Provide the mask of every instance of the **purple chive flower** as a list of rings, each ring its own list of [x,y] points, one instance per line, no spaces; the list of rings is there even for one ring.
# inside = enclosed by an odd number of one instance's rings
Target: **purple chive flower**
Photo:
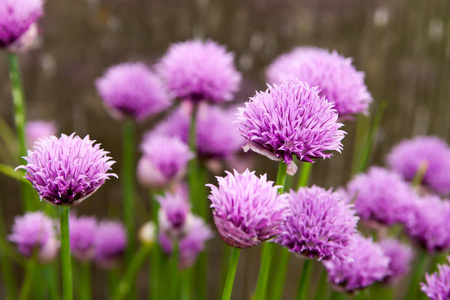
[[[450,267],[447,263],[447,265],[438,265],[438,272],[431,274],[425,274],[426,279],[426,283],[421,283],[421,290],[427,295],[429,299],[434,300],[446,300],[450,298]],[[447,257],[447,259],[450,263],[450,257]]]
[[[338,289],[342,289],[347,292],[351,293],[357,290],[363,289],[376,282],[382,281],[386,276],[390,275],[389,264],[390,259],[383,252],[380,246],[376,244],[370,239],[359,235],[355,235],[354,245],[348,253],[348,260],[337,260],[323,261],[324,265],[328,272],[330,282]]]
[[[71,252],[74,257],[81,261],[88,261],[92,259],[94,254],[97,230],[97,222],[94,217],[90,217],[84,216],[76,217],[75,215],[71,215],[69,221],[70,232],[69,230],[70,240]]]
[[[356,229],[358,219],[352,206],[344,201],[338,193],[315,186],[308,188],[302,188],[297,191],[291,191],[288,198],[289,206],[285,222],[280,227],[281,234],[276,238],[276,242],[285,247],[290,251],[310,259],[326,260],[337,259],[345,259],[352,244]]]
[[[158,66],[158,71],[165,80],[168,87],[176,97],[196,101],[203,100],[220,103],[220,102],[232,100],[233,94],[238,90],[241,79],[241,75],[236,69],[234,62],[234,54],[226,51],[225,47],[220,45],[213,41],[209,40],[205,42],[198,40],[193,40],[172,44]]]
[[[54,136],[39,141],[35,146],[33,151],[28,151],[28,156],[24,157],[27,162],[26,166],[19,166],[18,169],[23,169],[27,172],[25,178],[31,182],[41,198],[54,205],[65,205],[72,206],[80,203],[95,192],[111,176],[117,177],[117,175],[108,172],[115,162],[110,160],[111,158],[107,156],[108,152],[100,149],[100,144],[94,144],[95,141],[91,141],[87,135],[83,140],[74,133],[69,136],[62,134],[59,139]]]
[[[330,52],[324,49],[309,47],[299,47],[289,53],[279,56],[269,67],[267,71],[267,78],[270,83],[279,83],[300,80],[307,82],[311,86],[318,86],[320,90],[319,94],[325,97],[328,101],[333,102],[336,109],[340,116],[345,118],[350,115],[361,113],[367,114],[368,108],[372,101],[372,97],[368,91],[364,81],[364,73],[356,70],[352,63],[352,59],[343,57],[335,51]]]
[[[416,174],[418,169],[421,164],[426,164],[426,171],[422,183],[437,192],[442,194],[446,194],[450,193],[450,164],[450,147],[441,138],[430,136],[419,136],[412,139],[403,141],[393,148],[387,157],[387,161],[390,167],[408,181],[412,181]]]
[[[0,48],[13,46],[21,37],[35,25],[34,23],[43,15],[43,10],[44,0],[2,0],[2,4],[0,6]]]
[[[450,201],[442,200],[437,196],[429,195],[413,201],[408,214],[409,218],[405,222],[407,234],[422,247],[431,253],[445,251],[450,249]]]
[[[235,110],[228,109],[224,109],[202,103],[198,108],[196,128],[196,134],[198,155],[204,158],[222,158],[229,159],[233,154],[242,149],[241,147],[245,144],[245,140],[240,136],[235,125],[232,123],[235,119]],[[183,104],[180,108],[173,112],[168,118],[146,134],[146,138],[155,135],[161,135],[176,136],[186,143],[188,142],[188,138],[190,125],[190,113],[191,107],[187,104]]]
[[[395,173],[380,167],[372,167],[367,173],[358,175],[347,186],[349,196],[355,197],[355,208],[361,219],[370,223],[382,224],[390,226],[396,223],[403,223],[408,214],[405,214],[415,196],[414,192],[408,183],[405,182],[399,175]]]
[[[149,69],[145,64],[139,63],[124,63],[109,68],[101,78],[97,79],[96,84],[97,89],[105,104],[110,109],[113,116],[120,120],[121,119],[128,117],[142,121],[152,114],[158,113],[166,108],[171,104],[166,90],[160,78]]]
[[[41,212],[31,212],[19,217],[16,217],[12,228],[12,234],[8,237],[10,241],[16,243],[20,253],[29,258],[33,256],[34,250],[40,262],[50,262],[57,255],[59,244],[57,240],[53,221]]]
[[[412,248],[406,245],[395,239],[389,239],[391,238],[382,240],[378,243],[381,248],[386,256],[390,258],[388,267],[390,271],[390,275],[383,279],[387,283],[394,282],[399,279],[405,274],[409,271],[410,264],[413,257],[413,253]]]
[[[324,152],[332,150],[341,152],[343,146],[341,141],[344,137],[345,132],[338,129],[344,125],[337,122],[338,115],[332,104],[323,97],[319,98],[317,87],[310,88],[306,82],[297,81],[278,85],[269,86],[265,92],[259,92],[246,103],[244,108],[239,108],[237,123],[240,133],[248,142],[246,150],[250,149],[266,156],[273,160],[282,161],[289,165],[288,174],[294,174],[297,168],[292,161],[294,154],[300,160],[314,163],[313,158],[327,158],[333,154]]]
[[[32,148],[32,147],[35,143],[36,142],[40,140],[40,139],[47,138],[53,135],[56,135],[57,131],[57,127],[55,123],[54,122],[40,121],[29,121],[26,125],[26,137],[28,148]]]
[[[182,178],[185,174],[188,162],[193,158],[193,154],[189,151],[189,147],[177,137],[173,137],[156,135],[147,135],[141,145],[141,148],[143,155],[138,164],[137,169],[138,178],[141,184],[151,188],[160,189],[167,187],[172,183]]]
[[[245,248],[257,245],[262,242],[274,237],[280,233],[280,227],[285,218],[287,206],[286,195],[278,195],[278,190],[281,186],[274,186],[272,181],[267,181],[266,174],[258,178],[255,173],[248,170],[241,174],[236,171],[234,173],[227,172],[227,177],[217,177],[219,187],[209,184],[211,191],[209,198],[212,203],[214,221],[223,240],[230,246],[240,248]]]
[[[190,212],[190,204],[184,190],[180,188],[174,193],[166,192],[165,196],[158,196],[157,200],[160,204],[160,208],[158,216],[160,229],[171,237],[177,237],[183,234],[182,232],[185,226],[187,218]]]
[[[119,263],[124,254],[127,242],[127,238],[125,229],[122,223],[117,221],[103,221],[98,224],[95,240],[95,248],[94,259],[97,264],[102,267],[108,269],[116,267]]]

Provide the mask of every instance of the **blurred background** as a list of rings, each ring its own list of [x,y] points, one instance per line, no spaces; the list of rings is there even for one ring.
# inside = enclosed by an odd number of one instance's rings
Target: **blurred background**
[[[110,65],[130,61],[143,61],[152,65],[164,54],[171,43],[197,37],[214,39],[236,53],[236,63],[244,78],[241,90],[236,97],[236,102],[244,102],[258,90],[265,89],[265,68],[275,57],[297,46],[309,45],[332,49],[347,57],[353,57],[356,68],[366,73],[366,83],[374,99],[371,109],[372,114],[383,100],[387,105],[375,143],[370,163],[384,165],[384,155],[400,140],[417,135],[436,135],[450,142],[450,0],[312,0],[308,1],[270,0],[100,0],[59,1],[47,0],[46,13],[39,23],[41,34],[38,48],[20,57],[26,96],[28,119],[55,121],[62,133],[76,132],[81,136],[88,134],[103,145],[117,162],[113,170],[120,172],[121,142],[121,124],[111,118],[106,111],[93,83]],[[325,187],[337,187],[346,183],[350,178],[354,147],[356,122],[346,120],[344,129],[349,133],[344,140],[344,150],[341,155],[336,153],[333,159],[317,162],[313,169],[310,182]],[[114,178],[88,200],[76,208],[79,214],[121,218],[121,200],[120,185]],[[259,264],[259,248],[243,251],[234,290],[236,299],[248,298],[254,287]],[[0,182],[0,198],[7,230],[21,210],[17,182],[2,175]],[[0,115],[13,129],[13,111],[6,53],[0,53]],[[209,244],[210,275],[210,299],[216,299],[223,242],[216,236]],[[101,269],[94,269],[94,299],[103,299],[106,288],[106,277]],[[256,173],[267,173],[274,180],[277,164],[257,156]],[[288,277],[293,281],[286,286],[288,293],[295,292],[301,265],[293,260]],[[139,124],[138,128],[140,133],[151,128],[156,119]],[[148,197],[142,188],[140,205],[147,206]],[[148,282],[144,277],[138,282],[144,291]],[[143,212],[137,218],[142,225],[148,214]]]

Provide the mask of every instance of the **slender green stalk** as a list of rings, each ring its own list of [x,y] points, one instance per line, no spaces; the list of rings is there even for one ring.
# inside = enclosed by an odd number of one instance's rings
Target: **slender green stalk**
[[[269,276],[270,267],[274,249],[273,243],[268,243],[264,243],[261,258],[261,263],[257,283],[255,295],[255,299],[261,300],[265,299],[267,294],[266,289],[267,284]],[[280,162],[279,165],[276,182],[276,185],[281,186],[281,187],[278,191],[279,194],[283,193],[287,174],[287,166],[284,162]]]
[[[134,181],[135,166],[134,165],[134,122],[131,120],[126,120],[123,124],[123,141],[122,143],[123,147],[122,184],[122,189],[124,216],[124,220],[127,232],[128,243],[125,256],[127,265],[131,258],[131,253],[135,243],[135,216]]]
[[[91,275],[91,267],[90,262],[86,261],[88,262],[83,262],[81,265],[81,275],[80,282],[81,280],[80,298],[84,300],[88,300],[92,299]]]
[[[297,293],[297,300],[305,300],[306,298],[308,289],[307,288],[312,267],[312,260],[308,260],[310,259],[304,261],[302,273],[300,278],[300,282]]]
[[[428,262],[428,256],[426,251],[422,250],[420,250],[419,255],[417,258],[415,266],[411,276],[411,279],[409,287],[406,298],[404,299],[416,299],[417,292],[419,291],[419,285],[424,276]]]
[[[17,299],[17,287],[15,279],[15,273],[13,268],[12,261],[8,258],[6,253],[3,249],[3,247],[0,247],[0,261],[0,265],[2,273],[2,278],[5,286],[6,292],[6,299],[9,300]],[[0,241],[1,241],[0,245],[1,246],[5,238],[5,232],[3,214],[2,207],[0,201]]]
[[[343,293],[341,293],[335,290],[332,290],[330,296],[330,300],[345,300],[347,299],[347,295]]]
[[[19,181],[28,185],[29,186],[31,186],[30,182],[23,177],[24,176],[24,172],[22,172],[14,170],[14,168],[5,164],[0,163],[0,173],[1,173],[9,177]]]
[[[193,269],[189,268],[186,270],[181,271],[181,295],[180,299],[183,300],[191,300],[192,298],[192,294],[191,296],[192,290],[191,291],[192,283],[192,270]]]
[[[72,300],[73,298],[72,276],[71,255],[70,249],[69,228],[69,216],[70,206],[60,206],[60,219],[61,241],[61,248],[62,270],[63,292],[63,300]]]
[[[418,188],[419,188],[425,176],[426,172],[428,168],[428,162],[424,160],[420,162],[417,170],[412,181],[412,186],[417,189]]]
[[[170,281],[169,292],[169,299],[172,300],[179,300],[179,271],[180,273],[178,266],[179,252],[179,248],[177,243],[173,243],[173,252],[170,261],[170,269],[169,276],[171,276],[167,279]]]
[[[299,187],[303,187],[307,185],[312,167],[312,163],[302,162],[301,167],[300,173],[298,179],[297,186],[297,190]]]
[[[164,290],[161,286],[165,280],[160,280],[163,278],[162,267],[163,254],[159,244],[155,244],[152,252],[151,253],[150,268],[151,272],[150,281],[150,286],[149,299],[161,299],[161,291]]]
[[[366,300],[368,298],[366,294],[366,290],[362,290],[358,292],[353,296],[354,300]]]
[[[199,214],[201,210],[200,205],[203,204],[201,200],[197,195],[198,180],[197,180],[199,165],[197,154],[197,147],[196,128],[197,108],[197,104],[192,104],[192,110],[190,123],[189,140],[189,144],[190,150],[196,157],[189,162],[188,169],[188,176],[190,188],[190,198],[193,205],[193,213]]]
[[[129,293],[131,288],[135,282],[136,277],[140,269],[145,262],[149,253],[150,253],[151,247],[147,246],[141,246],[137,253],[134,256],[130,262],[127,266],[124,276],[120,282],[119,286],[114,298],[116,300],[120,300],[125,298]]]
[[[228,246],[224,247],[223,248],[222,257],[220,261],[221,261],[221,265],[220,274],[219,284],[218,293],[222,292],[224,288],[227,275],[228,274],[229,262],[231,258],[232,247],[226,247]],[[217,300],[221,295],[217,294]]]
[[[280,251],[275,265],[276,269],[275,274],[273,278],[273,284],[271,290],[271,295],[270,299],[282,299],[283,294],[283,290],[286,277],[290,258],[290,254],[288,250],[284,248],[279,248]]]
[[[50,264],[46,266],[44,271],[47,279],[47,284],[50,296],[50,299],[55,300],[59,300],[60,298],[59,283],[60,283],[59,279],[60,279],[58,272],[59,266],[56,261],[55,261]]]
[[[229,265],[228,273],[227,276],[224,289],[223,291],[222,300],[227,300],[231,299],[232,290],[239,259],[240,253],[240,248],[235,248],[233,247]]]
[[[327,291],[328,293],[327,284],[327,272],[322,268],[317,288],[316,289],[315,300],[318,300],[327,299]]]
[[[10,77],[12,89],[12,94],[14,109],[14,116],[17,138],[18,138],[19,152],[18,154],[20,162],[25,162],[20,158],[27,155],[26,137],[25,133],[26,119],[25,98],[20,71],[19,63],[16,55],[11,53],[8,54],[8,59],[10,71]],[[21,181],[20,185],[23,202],[25,210],[32,210],[34,206],[32,202],[31,195],[31,191],[29,187],[26,183],[22,182]]]
[[[354,144],[353,150],[352,169],[352,174],[358,173],[359,166],[363,151],[366,146],[365,143],[367,139],[370,128],[370,121],[368,117],[361,114],[357,116],[356,123],[356,128]]]
[[[29,299],[29,295],[32,285],[34,276],[36,269],[35,255],[33,255],[33,256],[28,262],[27,268],[26,268],[24,281],[21,288],[20,294],[18,299],[21,300],[25,300]]]
[[[108,291],[109,295],[108,299],[113,299],[115,292],[116,291],[119,284],[119,270],[117,269],[112,269],[108,271]]]

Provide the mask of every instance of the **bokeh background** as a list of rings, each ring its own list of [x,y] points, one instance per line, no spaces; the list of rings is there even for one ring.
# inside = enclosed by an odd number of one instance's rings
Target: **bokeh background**
[[[431,134],[450,141],[450,1],[446,0],[283,0],[77,0],[47,0],[46,15],[40,22],[41,37],[37,49],[20,56],[27,101],[28,120],[42,119],[56,121],[61,133],[77,132],[81,137],[87,134],[102,143],[118,163],[114,166],[115,172],[120,170],[121,125],[107,114],[95,89],[94,82],[109,65],[129,61],[143,61],[149,64],[157,62],[171,43],[196,37],[210,38],[224,44],[236,54],[236,63],[244,78],[241,90],[236,97],[236,102],[244,102],[257,90],[265,88],[265,68],[276,56],[297,46],[307,45],[335,49],[344,56],[353,57],[355,66],[366,73],[366,82],[374,100],[371,110],[372,114],[383,100],[388,104],[374,145],[371,164],[383,164],[385,154],[399,141],[416,135]],[[310,182],[326,187],[337,187],[349,181],[354,151],[356,122],[346,121],[344,129],[349,133],[344,140],[344,152],[326,161],[320,161],[314,166]],[[120,186],[116,180],[111,180],[90,199],[77,208],[79,213],[104,217],[121,217]],[[235,299],[247,299],[254,288],[258,266],[259,248],[243,251],[234,290]],[[12,224],[14,216],[21,213],[18,185],[14,180],[0,176],[0,199],[7,229]],[[0,116],[13,128],[12,106],[6,53],[0,53]],[[223,243],[217,236],[209,243],[210,277],[210,299],[217,298]],[[106,277],[103,271],[94,269],[94,299],[105,299]],[[295,291],[301,265],[293,260],[288,277],[287,294]],[[260,173],[268,172],[270,178],[275,178],[276,163],[257,157],[256,170]],[[140,133],[150,128],[157,120],[153,119],[140,124],[138,128]],[[149,200],[145,192],[141,189],[139,205],[145,208]],[[148,216],[144,208],[136,218],[142,225]],[[143,275],[138,282],[140,289],[145,292],[147,281]]]

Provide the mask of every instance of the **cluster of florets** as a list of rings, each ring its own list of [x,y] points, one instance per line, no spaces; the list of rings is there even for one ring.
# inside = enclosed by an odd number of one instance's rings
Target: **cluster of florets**
[[[422,181],[421,183],[435,191],[442,194],[446,194],[450,193],[450,176],[447,175],[450,173],[450,148],[445,141],[437,137],[429,136],[420,136],[412,139],[403,141],[393,148],[387,157],[387,161],[389,165],[393,170],[401,175],[405,180],[412,181],[418,172],[424,172]]]
[[[161,206],[158,215],[159,230],[158,239],[162,249],[168,255],[172,255],[174,245],[178,247],[179,259],[179,267],[186,268],[192,265],[195,261],[198,255],[204,248],[206,241],[212,237],[212,233],[209,227],[202,218],[196,216],[191,213],[186,191],[180,188],[173,193],[168,192],[163,196],[159,196],[157,199]]]
[[[388,267],[391,273],[382,280],[385,282],[390,283],[394,282],[398,280],[409,271],[411,262],[413,258],[413,253],[412,248],[406,245],[395,239],[390,238],[382,240],[378,243],[381,248],[386,256],[390,259]]]
[[[338,129],[344,125],[337,122],[338,115],[332,104],[318,94],[318,88],[310,87],[306,82],[297,81],[270,86],[266,91],[258,93],[247,102],[244,108],[239,108],[237,122],[240,134],[248,141],[246,148],[266,156],[273,160],[282,161],[289,165],[288,174],[295,174],[296,166],[292,163],[294,155],[301,161],[312,162],[314,158],[329,158],[332,154],[325,151],[341,151],[343,147],[341,141],[344,137],[345,132]]]
[[[364,73],[356,70],[352,63],[352,59],[343,57],[335,51],[330,52],[324,49],[309,47],[299,47],[289,53],[279,56],[269,67],[267,71],[267,76],[269,83],[279,83],[300,80],[307,82],[311,86],[318,86],[320,90],[319,94],[334,104],[337,111],[341,117],[347,117],[354,114],[361,113],[366,114],[372,98],[364,82]]]
[[[310,259],[326,260],[339,259],[345,259],[349,250],[352,245],[358,219],[355,215],[352,205],[346,203],[339,193],[334,193],[330,190],[326,190],[316,186],[309,188],[300,188],[297,192],[291,191],[288,196],[289,208],[286,215],[286,219],[280,227],[281,234],[276,238],[277,243],[285,247],[292,252]]]
[[[447,264],[443,265],[438,265],[438,272],[431,274],[426,274],[425,279],[426,277],[426,283],[421,283],[421,290],[427,295],[429,299],[434,300],[442,300],[449,299],[450,295],[450,266]],[[447,257],[447,260],[450,261],[450,257]]]

